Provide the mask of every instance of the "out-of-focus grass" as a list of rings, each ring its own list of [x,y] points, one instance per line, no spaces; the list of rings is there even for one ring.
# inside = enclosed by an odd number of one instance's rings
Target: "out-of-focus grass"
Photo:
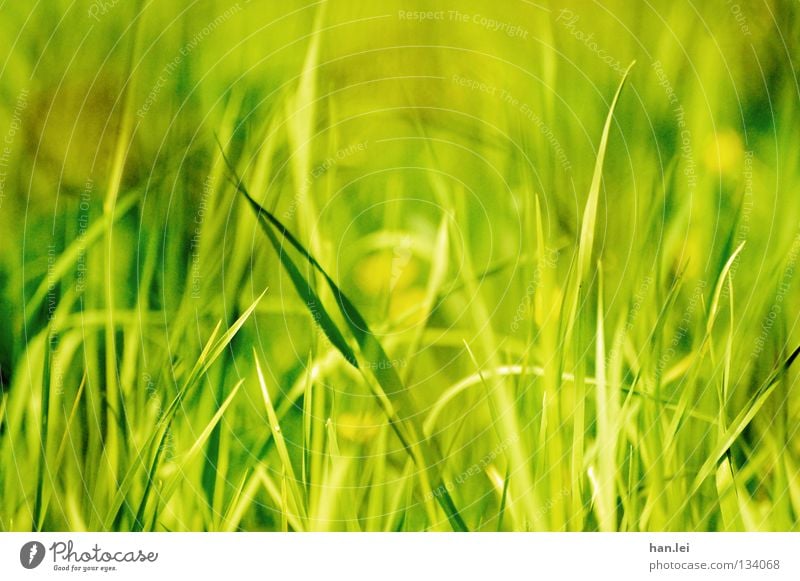
[[[792,356],[797,345],[800,165],[793,149],[799,121],[797,4],[786,1],[701,7],[687,3],[601,5],[458,2],[421,17],[422,3],[233,3],[124,2],[0,6],[0,226],[4,233],[0,269],[0,530],[797,530],[800,507],[797,375]],[[240,187],[288,230],[262,230]],[[611,106],[625,69],[636,60],[626,84]]]

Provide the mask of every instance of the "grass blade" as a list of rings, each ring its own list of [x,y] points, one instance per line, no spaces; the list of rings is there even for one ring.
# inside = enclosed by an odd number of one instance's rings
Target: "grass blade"
[[[258,204],[243,185],[230,162],[225,158],[235,187],[244,197],[256,215],[263,230],[276,250],[297,291],[309,307],[309,299],[320,308],[311,314],[332,342],[350,364],[359,369],[389,418],[391,424],[409,454],[421,469],[420,476],[427,491],[432,491],[431,481],[435,481],[437,488],[441,483],[441,474],[427,474],[438,462],[440,455],[435,452],[435,444],[424,439],[422,428],[416,415],[417,407],[411,395],[404,386],[391,361],[364,318],[350,300],[311,254],[273,214]],[[321,275],[331,291],[347,327],[359,348],[359,355],[348,347],[343,335],[322,306],[308,280],[304,278],[294,263],[283,250],[277,239],[276,233],[293,247],[317,273]],[[437,496],[454,530],[466,530],[466,526],[446,488],[443,493]],[[364,368],[369,368],[378,385],[373,384]],[[368,364],[363,366],[359,363],[359,357]]]

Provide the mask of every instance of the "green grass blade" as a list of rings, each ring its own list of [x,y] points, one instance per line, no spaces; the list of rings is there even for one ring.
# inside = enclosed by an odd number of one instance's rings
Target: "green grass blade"
[[[254,348],[253,353],[257,374],[258,381],[264,401],[270,428],[282,466],[284,477],[284,482],[287,486],[295,506],[300,507],[302,512],[298,516],[304,520],[307,516],[303,501],[304,496],[298,486],[299,481],[296,476],[279,421],[274,408],[257,354]]]
[[[226,398],[221,404],[213,416],[209,421],[201,433],[197,437],[191,448],[186,452],[180,462],[180,466],[176,471],[176,473],[163,488],[158,497],[159,504],[166,504],[172,496],[179,483],[181,477],[185,475],[189,465],[205,445],[208,441],[212,433],[219,424],[224,414],[230,406],[244,382],[243,378],[235,384]],[[144,504],[141,504],[139,518],[143,518]]]
[[[112,530],[112,525],[121,515],[122,510],[135,478],[143,465],[148,453],[153,455],[147,470],[145,487],[140,506],[146,505],[155,479],[161,456],[169,430],[175,415],[181,404],[203,374],[207,372],[255,310],[257,305],[266,293],[266,288],[221,337],[216,339],[221,323],[216,326],[205,346],[198,360],[176,396],[162,414],[142,450],[139,462],[132,463],[119,485],[113,502],[104,522],[105,530]],[[145,524],[137,518],[134,523],[140,530]]]
[[[41,394],[41,404],[39,442],[40,441],[38,475],[33,513],[33,531],[37,532],[42,530],[45,516],[44,511],[44,485],[46,481],[52,481],[52,477],[47,459],[50,414],[52,342],[53,337],[49,331],[44,337],[44,355]]]
[[[730,426],[715,449],[714,453],[710,455],[698,472],[689,491],[684,504],[688,502],[691,497],[696,494],[704,482],[715,470],[718,462],[727,454],[731,447],[761,409],[779,384],[780,380],[800,354],[800,347],[798,347],[782,366],[773,372],[769,378],[751,398],[748,403],[735,419],[731,422]]]
[[[422,470],[419,475],[424,481],[423,487],[432,491],[431,480],[439,487],[441,475],[435,474],[432,479],[426,473],[439,462],[432,443],[425,440],[417,415],[417,407],[401,380],[393,364],[362,315],[314,257],[274,215],[255,201],[236,174],[232,165],[226,158],[233,182],[237,189],[245,198],[255,213],[262,228],[281,257],[282,262],[300,295],[307,301],[316,297],[310,283],[304,278],[277,241],[273,229],[297,251],[325,280],[333,295],[349,331],[359,346],[360,355],[369,365],[361,366],[358,362],[358,356],[343,347],[346,343],[341,332],[319,303],[319,310],[312,314],[319,323],[327,325],[322,329],[351,364],[360,370],[386,412],[392,425],[409,453]],[[447,490],[437,497],[451,524],[455,530],[466,530],[466,526]],[[373,385],[363,368],[367,366],[379,385]],[[391,409],[387,408],[387,403],[391,403]]]
[[[596,220],[604,162],[608,144],[611,126],[615,109],[625,83],[635,63],[634,60],[626,70],[619,84],[608,111],[599,145],[591,183],[582,221],[579,241],[577,273],[579,284],[587,277],[591,265],[596,225]]]

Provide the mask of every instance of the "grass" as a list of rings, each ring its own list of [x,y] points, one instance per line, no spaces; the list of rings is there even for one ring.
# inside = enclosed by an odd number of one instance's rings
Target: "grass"
[[[800,530],[800,408],[797,404],[799,205],[800,164],[792,153],[798,119],[796,4],[781,1],[744,16],[692,5],[491,7],[475,2],[459,3],[458,11],[520,26],[516,37],[474,20],[418,22],[398,14],[409,2],[361,8],[333,3],[163,5],[164,16],[145,3],[109,5],[96,19],[60,0],[45,7],[0,6],[0,36],[17,40],[1,49],[0,134],[8,129],[0,160],[0,225],[6,233],[0,266],[0,530],[273,531],[671,531]]]

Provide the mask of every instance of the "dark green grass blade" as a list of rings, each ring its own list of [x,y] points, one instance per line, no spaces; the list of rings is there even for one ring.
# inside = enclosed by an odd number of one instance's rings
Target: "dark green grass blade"
[[[359,368],[356,356],[327,312],[311,286],[285,251],[270,226],[274,227],[324,278],[331,290],[351,332],[365,357],[371,364],[371,369],[385,394],[390,400],[404,427],[411,428],[410,440],[398,423],[391,421],[407,450],[416,442],[420,441],[423,432],[413,419],[416,408],[379,341],[374,336],[365,320],[351,302],[317,261],[275,217],[256,202],[244,189],[240,189],[256,213],[263,229],[280,258],[298,293],[312,313],[314,319],[332,343],[354,367]],[[439,501],[455,530],[466,530],[466,526],[449,494],[444,487],[445,494],[439,496]],[[423,461],[430,466],[430,453],[423,454]]]
[[[277,235],[290,244],[324,279],[331,291],[349,330],[367,361],[383,393],[375,395],[388,397],[398,418],[390,417],[390,422],[414,461],[424,463],[421,469],[428,470],[437,464],[442,454],[435,453],[434,446],[423,438],[423,431],[416,416],[416,407],[385,351],[358,310],[321,265],[296,237],[270,212],[261,206],[248,192],[220,145],[226,163],[231,174],[230,178],[237,191],[244,196],[257,218],[262,229],[270,240],[299,295],[305,302],[315,320],[332,343],[354,367],[359,368],[356,355],[347,343],[341,332],[323,307],[311,285],[285,251]],[[452,498],[444,487],[445,493],[437,497],[454,530],[464,531],[468,528],[459,513]],[[443,484],[437,470],[434,479],[433,488]],[[421,459],[414,453],[415,448],[421,449]]]
[[[343,315],[350,331],[367,358],[374,363],[389,362],[389,358],[371,331],[366,321],[353,304],[314,257],[274,215],[256,202],[240,183],[238,189],[245,197],[258,218],[262,228],[269,238],[280,257],[298,292],[311,311],[313,305],[319,305],[319,317],[312,311],[322,329],[349,362],[358,368],[356,359],[340,332],[321,305],[314,291],[282,248],[270,226],[277,230],[281,237],[299,252],[317,272],[321,274],[330,288]],[[399,377],[391,364],[376,367],[376,375],[383,386],[390,386],[393,391],[400,391],[402,387]]]
[[[760,387],[740,413],[732,422],[727,432],[723,435],[722,440],[713,454],[707,460],[697,473],[692,486],[683,504],[688,504],[689,500],[698,492],[704,482],[717,468],[719,463],[729,452],[736,440],[751,422],[778,385],[780,381],[800,354],[800,347],[797,347],[784,364],[775,369]]]
[[[324,307],[318,295],[304,277],[294,262],[285,251],[272,230],[262,223],[262,228],[279,257],[296,290],[311,313],[312,317],[337,350],[341,353],[348,362],[356,368],[359,368],[356,356]]]

